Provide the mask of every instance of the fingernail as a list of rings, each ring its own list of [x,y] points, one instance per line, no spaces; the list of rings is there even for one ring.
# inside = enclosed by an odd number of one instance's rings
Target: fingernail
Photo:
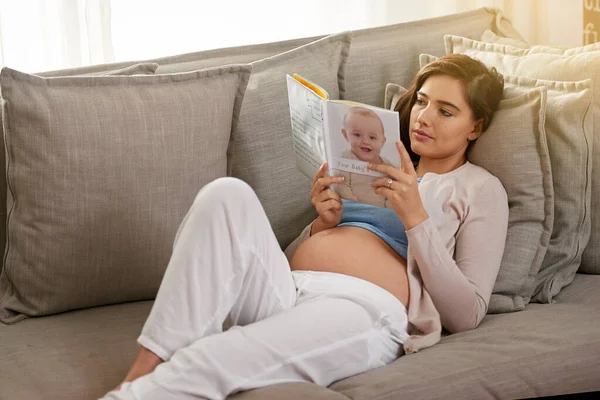
[[[399,145],[402,145],[402,141],[400,140],[399,139],[396,143]]]
[[[368,165],[367,163],[367,168],[371,169],[373,165],[370,163]]]
[[[338,177],[337,180],[340,181],[340,182],[345,180],[345,177]]]

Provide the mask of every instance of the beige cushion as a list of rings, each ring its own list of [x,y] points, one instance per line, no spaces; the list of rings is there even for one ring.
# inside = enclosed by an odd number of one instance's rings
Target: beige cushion
[[[553,215],[553,193],[550,163],[544,128],[547,90],[543,88],[509,88],[505,89],[504,97],[488,129],[472,146],[468,154],[468,160],[483,167],[500,179],[507,192],[509,203],[509,220],[505,250],[488,308],[488,313],[501,313],[522,310],[530,300],[535,284],[535,278],[546,252],[552,229]],[[388,84],[388,96],[393,104],[404,91],[402,88],[394,90],[393,85]],[[435,57],[424,57],[420,58],[425,64]]]
[[[227,152],[251,69],[250,65],[238,65],[186,73],[169,75],[42,78],[5,68],[0,75],[3,102],[4,128],[7,153],[8,210],[6,263],[0,277],[0,322],[13,323],[27,316],[37,316],[93,306],[154,298],[171,254],[173,240],[177,229],[199,190],[205,184],[227,173]]]
[[[0,139],[0,255],[4,254],[6,239],[6,179],[5,174],[6,170],[4,141]],[[82,75],[123,75],[146,74],[152,74],[156,71],[158,64],[154,62],[148,62],[144,63],[140,63],[113,69],[106,71],[89,72]],[[3,137],[2,122],[2,117],[0,113],[0,137]],[[3,266],[3,257],[0,261],[0,273]],[[49,74],[56,76],[56,72]],[[40,76],[44,76],[45,74],[41,72]]]
[[[340,87],[344,88],[344,70],[351,39],[351,33],[343,33],[327,37],[285,53],[252,63],[253,69],[243,103],[232,152],[232,175],[245,181],[253,187],[263,206],[281,246],[286,247],[316,215],[309,196],[311,180],[298,171],[295,163],[294,148],[288,105],[286,74],[297,73],[325,88],[333,99],[339,98]]]
[[[591,274],[600,274],[600,165],[600,127],[597,123],[598,119],[595,119],[593,146],[592,167],[591,200],[591,230],[589,241],[583,252],[579,271]],[[576,59],[579,61],[578,67],[584,66],[583,61],[578,60],[587,56],[583,53],[596,52],[600,50],[600,43],[594,43],[589,45],[570,48],[560,48],[544,46],[533,46],[528,54],[535,53],[540,53],[561,54],[568,57],[579,55]],[[599,107],[600,101],[600,92],[597,88],[600,86],[596,85],[595,96],[595,108]],[[599,53],[592,55],[588,55],[590,62],[598,62]],[[592,72],[592,67],[588,66],[584,71],[588,73]],[[598,79],[598,75],[597,71],[593,78]]]
[[[498,35],[489,29],[484,31],[482,35],[481,40],[483,42],[501,44],[509,45],[520,48],[526,49],[530,47],[530,46],[527,42],[512,38],[509,38]]]
[[[580,81],[591,77],[593,84],[592,91],[581,85],[561,85],[561,89],[552,91],[559,96],[555,101],[551,100],[553,94],[549,92],[548,101],[548,120],[546,124],[555,195],[555,220],[549,248],[541,268],[534,297],[534,301],[549,302],[572,279],[582,260],[582,253],[588,243],[592,231],[595,236],[600,234],[598,227],[591,230],[591,215],[594,211],[591,205],[592,192],[591,187],[595,186],[596,198],[600,198],[600,178],[595,178],[592,185],[592,149],[594,137],[594,127],[600,127],[600,95],[592,101],[592,92],[600,93],[600,52],[595,51],[566,55],[562,49],[552,53],[532,52],[514,47],[480,42],[465,38],[448,35],[446,39],[447,53],[463,53],[479,59],[488,65],[496,67],[501,73],[537,79],[561,81]],[[600,252],[597,246],[592,252]],[[600,157],[595,157],[597,164]]]

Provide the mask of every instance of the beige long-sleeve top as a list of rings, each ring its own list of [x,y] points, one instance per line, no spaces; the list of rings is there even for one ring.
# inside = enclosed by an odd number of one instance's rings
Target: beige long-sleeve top
[[[410,291],[410,300],[408,314],[410,338],[404,343],[405,353],[410,354],[435,344],[440,340],[443,325],[451,334],[476,328],[486,313],[494,284],[497,277],[505,245],[508,222],[508,204],[506,192],[499,180],[484,169],[468,162],[447,174],[426,173],[419,185],[419,191],[429,218],[406,232],[408,239],[407,269]],[[298,246],[310,236],[310,224],[303,231],[298,238],[286,248],[285,253],[290,260]]]

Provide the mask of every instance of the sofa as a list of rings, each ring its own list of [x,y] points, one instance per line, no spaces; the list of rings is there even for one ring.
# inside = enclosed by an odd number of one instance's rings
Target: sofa
[[[589,61],[577,67],[578,58],[600,56],[600,48],[590,47],[571,49],[529,46],[498,9],[482,8],[473,11],[425,20],[309,38],[199,52],[161,58],[31,74],[4,69],[1,76],[4,153],[0,235],[4,256],[0,278],[0,399],[95,399],[121,382],[138,351],[136,339],[150,310],[168,261],[178,226],[203,185],[219,177],[233,176],[248,182],[260,197],[282,249],[316,216],[307,195],[311,181],[296,170],[284,75],[298,73],[322,85],[332,97],[389,107],[400,86],[407,87],[422,63],[450,52],[463,52],[494,66],[508,78],[504,101],[494,123],[471,150],[470,159],[499,176],[509,195],[510,218],[505,255],[487,314],[477,329],[452,335],[445,331],[437,345],[402,357],[389,365],[321,387],[310,383],[287,383],[233,394],[231,399],[352,399],[356,400],[529,398],[600,390],[600,202],[599,148],[600,124],[593,125],[600,112],[593,95],[600,96]]]

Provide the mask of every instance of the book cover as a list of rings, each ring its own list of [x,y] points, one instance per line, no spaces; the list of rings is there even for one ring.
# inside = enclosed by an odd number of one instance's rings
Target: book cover
[[[384,175],[366,168],[369,162],[388,164],[400,168],[400,160],[394,143],[400,138],[399,117],[397,112],[356,102],[329,99],[327,92],[315,84],[301,77],[288,75],[287,80],[291,122],[294,141],[296,164],[299,170],[312,180],[323,162],[327,161],[329,166],[328,175],[345,176],[344,182],[330,187],[344,199],[385,207],[386,203],[385,196],[376,194],[370,185],[371,181]]]

